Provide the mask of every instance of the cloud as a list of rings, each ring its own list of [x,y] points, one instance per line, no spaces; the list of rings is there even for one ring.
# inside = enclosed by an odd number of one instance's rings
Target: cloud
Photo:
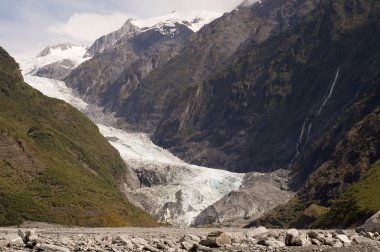
[[[160,16],[169,13],[174,10],[180,11],[184,11],[192,9],[203,9],[216,12],[223,12],[230,11],[242,2],[242,0],[131,0],[82,0],[78,1],[72,0],[0,0],[0,45],[6,48],[12,55],[31,56],[36,54],[48,45],[66,42],[70,42],[89,46],[96,39],[101,36],[120,28],[128,18],[133,17],[140,19],[145,19]]]
[[[109,15],[101,15],[93,13],[74,13],[67,22],[63,23],[58,23],[47,28],[47,31],[51,33],[69,37],[77,41],[88,42],[92,42],[101,36],[120,28],[130,16],[126,14],[121,13],[117,13]]]

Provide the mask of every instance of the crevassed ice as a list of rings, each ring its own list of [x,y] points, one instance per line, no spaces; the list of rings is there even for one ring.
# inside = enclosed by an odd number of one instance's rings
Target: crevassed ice
[[[98,123],[99,130],[119,152],[121,156],[132,169],[150,169],[159,174],[166,177],[171,178],[167,184],[142,188],[129,193],[131,197],[137,199],[143,197],[146,203],[150,204],[155,207],[149,211],[163,222],[168,222],[175,225],[182,226],[189,226],[197,215],[206,208],[214,203],[230,192],[239,188],[243,180],[244,174],[240,174],[188,164],[183,161],[168,151],[154,144],[147,135],[140,133],[133,133],[124,131],[102,123]],[[63,100],[85,113],[90,105],[78,98],[72,90],[66,86],[64,82],[45,78],[28,75],[24,75],[24,78],[27,83],[47,96]]]

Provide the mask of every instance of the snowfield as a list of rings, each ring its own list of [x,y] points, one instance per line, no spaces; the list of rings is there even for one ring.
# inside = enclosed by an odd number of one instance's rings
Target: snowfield
[[[49,54],[42,56],[40,55],[34,58],[22,59],[19,62],[19,63],[24,75],[30,74],[34,74],[38,69],[49,64],[60,62],[63,60],[68,59],[72,61],[76,67],[91,58],[89,57],[83,57],[88,49],[84,46],[78,46],[69,44],[66,48],[59,47],[62,45],[52,46],[48,47],[43,51],[49,51]]]
[[[220,17],[223,14],[204,10],[189,10],[191,11],[180,12],[174,11],[171,13],[163,16],[142,20],[133,20],[132,24],[138,27],[143,30],[157,29],[161,30],[162,26],[172,27],[174,28],[176,23],[184,24],[185,25],[195,32],[199,31],[203,26],[211,22],[215,19]]]

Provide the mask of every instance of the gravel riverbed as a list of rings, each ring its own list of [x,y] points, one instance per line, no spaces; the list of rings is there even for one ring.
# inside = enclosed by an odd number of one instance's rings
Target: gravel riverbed
[[[188,251],[280,251],[380,251],[380,235],[376,233],[366,232],[359,230],[274,230],[261,227],[250,229],[226,228],[189,228],[183,229],[166,227],[154,228],[91,228],[61,227],[43,224],[31,224],[18,227],[10,227],[0,228],[0,251],[45,251],[58,252],[81,251],[150,251],[154,252],[163,251],[173,252]]]

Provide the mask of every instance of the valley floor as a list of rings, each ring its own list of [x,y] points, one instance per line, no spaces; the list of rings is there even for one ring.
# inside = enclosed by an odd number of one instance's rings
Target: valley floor
[[[300,231],[300,234],[316,234],[320,237],[330,237],[334,245],[306,245],[298,247],[285,246],[283,241],[288,230],[268,230],[262,227],[254,229],[247,229],[225,228],[221,229],[213,228],[190,228],[182,229],[166,227],[156,228],[88,228],[62,227],[45,224],[32,224],[21,226],[21,229],[14,227],[0,228],[0,251],[55,251],[59,252],[82,251],[173,251],[287,251],[380,251],[380,241],[376,238],[366,238],[367,234],[357,234],[354,230],[334,231],[306,230]],[[219,243],[225,242],[225,234],[229,237],[227,244],[212,248],[208,245],[201,245],[213,239],[206,236],[213,232],[225,232],[220,237]],[[351,243],[340,242],[338,237],[341,232],[346,234]],[[24,236],[24,241],[20,238]],[[268,244],[264,244],[266,240]]]

